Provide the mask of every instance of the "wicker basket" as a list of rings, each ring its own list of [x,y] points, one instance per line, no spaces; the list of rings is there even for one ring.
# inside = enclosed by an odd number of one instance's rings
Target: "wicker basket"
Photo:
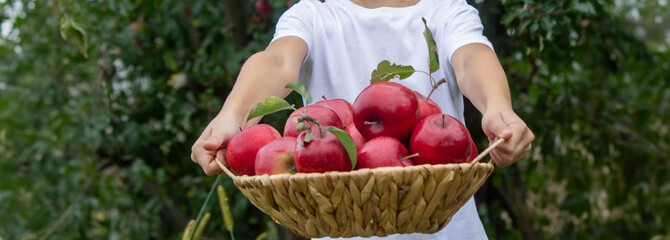
[[[217,158],[217,164],[233,179],[234,183],[253,204],[279,224],[289,229],[298,235],[311,238],[324,237],[385,236],[398,233],[435,233],[445,227],[457,211],[472,197],[494,170],[493,164],[476,162],[498,144],[494,144],[484,151],[472,163],[367,169],[344,172],[306,173],[252,176],[236,176],[231,172]]]

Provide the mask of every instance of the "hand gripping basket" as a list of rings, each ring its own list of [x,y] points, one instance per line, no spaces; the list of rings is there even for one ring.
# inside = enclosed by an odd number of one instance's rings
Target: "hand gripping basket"
[[[435,233],[445,227],[457,211],[472,197],[494,170],[493,164],[477,162],[502,141],[498,141],[485,150],[471,163],[366,169],[344,172],[305,173],[252,176],[236,176],[224,166],[220,159],[216,160],[218,164],[240,190],[255,206],[268,215],[275,221],[298,235],[311,238],[324,237],[385,236],[398,233]]]

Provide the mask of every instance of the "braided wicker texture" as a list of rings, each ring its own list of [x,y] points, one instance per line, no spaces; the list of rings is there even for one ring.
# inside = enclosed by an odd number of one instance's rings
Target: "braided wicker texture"
[[[385,236],[398,233],[434,233],[445,227],[452,217],[481,186],[494,170],[493,164],[488,163],[432,165],[355,170],[350,172],[306,173],[253,176],[235,176],[226,169],[225,173],[232,177],[235,184],[252,203],[278,223],[299,235],[312,238],[323,237]]]

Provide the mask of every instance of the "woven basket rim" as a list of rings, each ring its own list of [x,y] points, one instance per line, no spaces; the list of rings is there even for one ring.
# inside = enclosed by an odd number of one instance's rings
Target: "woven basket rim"
[[[348,171],[330,171],[322,173],[302,173],[298,172],[294,173],[285,173],[269,175],[267,174],[250,176],[248,175],[244,175],[240,176],[233,173],[226,165],[223,160],[217,157],[214,160],[219,167],[223,170],[224,174],[228,175],[232,179],[237,181],[246,180],[252,180],[261,177],[270,177],[270,179],[299,178],[310,178],[318,176],[329,175],[335,174],[340,176],[352,174],[353,175],[370,172],[374,173],[384,171],[394,171],[398,170],[407,171],[411,171],[424,168],[428,169],[441,168],[449,168],[458,167],[466,165],[472,166],[485,164],[494,167],[492,161],[482,163],[480,160],[487,155],[491,150],[504,142],[505,138],[500,138],[483,151],[474,159],[470,162],[462,163],[434,164],[427,164],[399,167],[382,167],[370,169],[368,168],[360,169],[356,169]]]
[[[423,169],[443,169],[456,168],[461,169],[467,166],[471,167],[475,165],[486,165],[492,167],[494,166],[491,162],[478,162],[474,163],[460,163],[438,164],[427,164],[408,166],[387,167],[356,169],[349,171],[331,171],[320,173],[321,172],[311,173],[285,173],[269,175],[268,174],[248,176],[250,175],[235,175],[231,172],[225,171],[230,177],[238,181],[248,181],[260,178],[269,178],[270,180],[283,179],[289,180],[292,179],[316,178],[335,175],[339,176],[354,175],[362,175],[375,174],[383,172],[410,171],[419,171]]]

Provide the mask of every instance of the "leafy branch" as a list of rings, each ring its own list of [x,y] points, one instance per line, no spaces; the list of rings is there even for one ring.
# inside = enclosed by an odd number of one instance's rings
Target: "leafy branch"
[[[432,34],[427,25],[425,18],[422,18],[425,29],[423,34],[428,47],[428,58],[429,72],[417,70],[412,66],[408,65],[399,65],[386,60],[381,61],[377,66],[377,68],[371,73],[370,84],[381,82],[387,82],[393,79],[403,80],[409,77],[416,72],[422,73],[428,75],[432,89],[426,98],[429,98],[438,87],[440,85],[446,82],[446,78],[440,79],[438,82],[431,74],[438,70],[440,66],[436,43]]]

